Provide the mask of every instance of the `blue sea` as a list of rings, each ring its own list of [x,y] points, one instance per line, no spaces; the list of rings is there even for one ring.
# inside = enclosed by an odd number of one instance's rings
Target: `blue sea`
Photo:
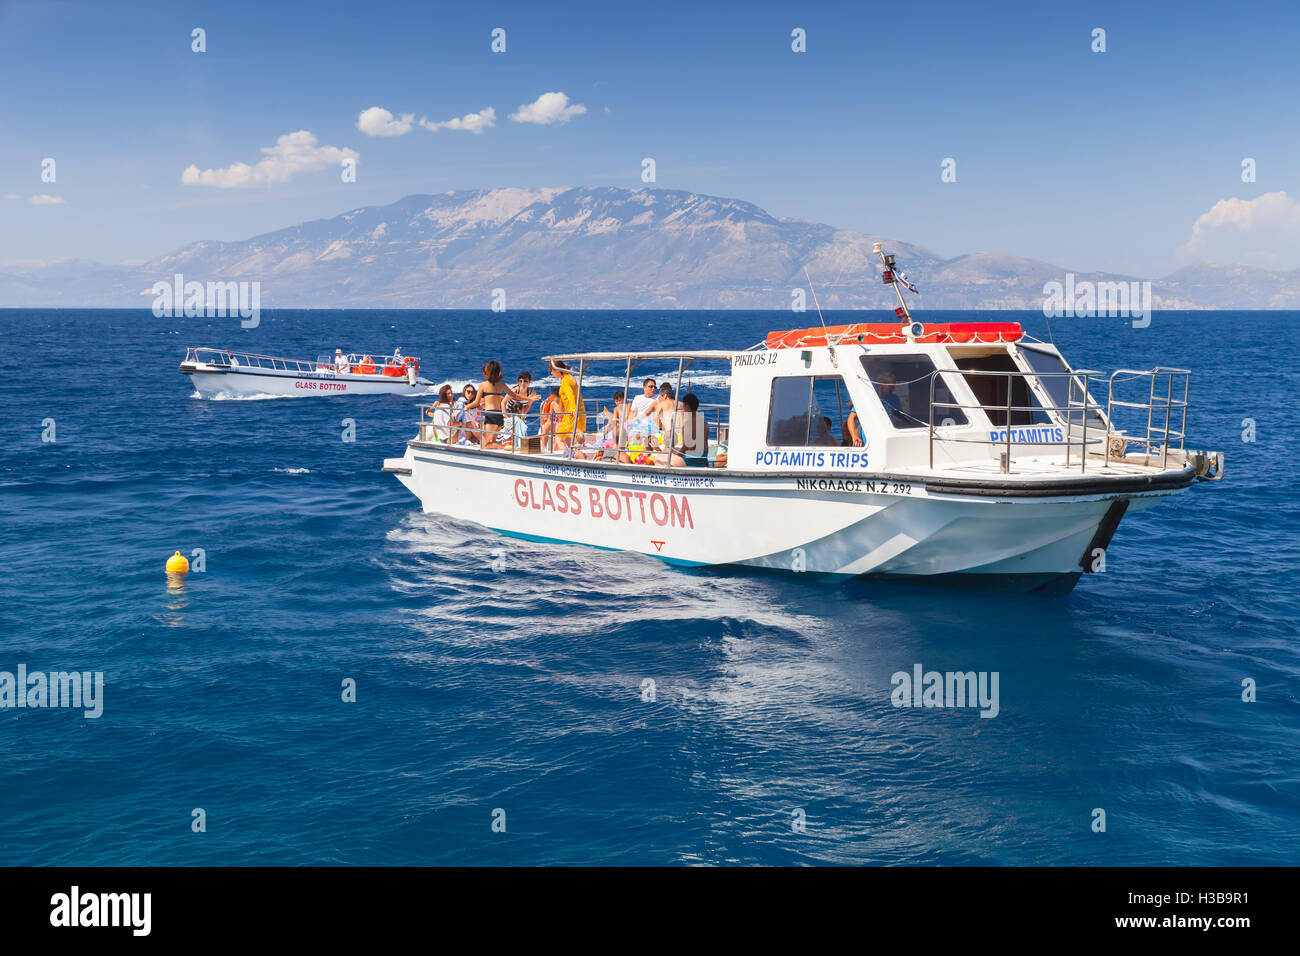
[[[643,556],[502,538],[481,528],[419,513],[417,501],[381,467],[415,433],[416,400],[389,396],[203,401],[176,368],[188,345],[206,345],[293,356],[402,347],[429,377],[463,384],[490,358],[543,375],[539,355],[574,349],[742,348],[791,323],[790,313],[269,311],[248,331],[235,319],[159,319],[147,311],[0,311],[0,670],[103,672],[102,716],[69,709],[0,709],[0,864],[1044,864],[1300,864],[1300,598],[1300,510],[1292,480],[1300,320],[1296,313],[1158,313],[1144,330],[1119,317],[1044,321],[1042,315],[917,313],[920,320],[1018,319],[1087,368],[1178,366],[1192,369],[1190,445],[1226,452],[1226,478],[1124,520],[1099,572],[1062,598],[862,581],[830,586],[797,578],[674,568]],[[998,672],[1000,712],[893,707],[891,675],[914,668]],[[170,586],[165,559],[199,549],[205,568]]]

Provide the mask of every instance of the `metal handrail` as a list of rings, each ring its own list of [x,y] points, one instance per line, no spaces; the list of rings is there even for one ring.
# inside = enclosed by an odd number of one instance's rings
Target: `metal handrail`
[[[621,427],[614,447],[607,447],[603,444],[570,446],[562,451],[554,451],[541,447],[543,438],[550,437],[542,434],[543,414],[538,400],[533,401],[540,407],[525,414],[500,411],[507,423],[494,431],[484,427],[480,418],[472,422],[450,420],[444,426],[429,423],[429,412],[440,403],[423,403],[417,406],[420,413],[418,440],[457,445],[462,436],[474,436],[474,442],[480,446],[511,455],[532,455],[521,444],[517,430],[510,423],[512,419],[535,420],[539,423],[539,434],[523,436],[529,441],[538,440],[538,454],[567,459],[591,453],[605,465],[634,464],[620,460],[622,456],[649,456],[651,464],[671,465],[671,455],[680,455],[677,444],[670,440],[664,441],[665,447],[654,440],[656,434],[668,438],[660,431],[649,434],[650,443],[644,448],[632,448],[631,435],[625,425]],[[706,445],[713,444],[716,450],[725,449],[727,431],[730,426],[729,417],[724,421],[723,411],[731,409],[728,404],[700,403],[700,411],[704,414],[707,428]],[[508,430],[511,436],[510,446],[485,444],[484,439]],[[548,412],[544,414],[554,422],[564,416],[563,412]],[[438,438],[432,433],[436,428],[447,431],[447,438]],[[716,420],[710,422],[707,410],[716,411]],[[577,432],[573,434],[599,434],[606,430]],[[726,467],[716,464],[716,459],[706,467]],[[603,418],[599,412],[589,418]],[[442,406],[453,412],[455,406]],[[485,409],[473,409],[478,414]]]
[[[935,384],[945,371],[937,368],[930,376],[929,429],[929,468],[934,469],[934,447],[936,435],[935,408],[979,410],[992,420],[991,412],[1004,412],[1005,448],[1000,461],[1002,473],[1010,473],[1012,436],[1011,412],[1026,412],[1065,413],[1064,426],[1065,439],[1061,441],[1032,442],[1037,446],[1060,447],[1065,448],[1065,466],[1070,468],[1071,448],[1080,447],[1080,472],[1086,472],[1087,446],[1106,440],[1102,438],[1088,440],[1088,413],[1090,408],[1100,414],[1100,406],[1091,400],[1088,390],[1088,381],[1091,376],[1103,374],[1094,370],[1081,369],[1058,372],[1036,372],[981,370],[960,370],[961,375],[1001,376],[1006,379],[1006,403],[996,405],[979,403],[935,402]],[[1024,380],[1028,388],[1032,378],[1067,377],[1070,381],[1066,406],[1048,405],[1017,406],[1012,404],[1012,380],[1018,378]],[[958,443],[986,444],[993,448],[998,439],[968,438],[938,435],[940,441]],[[1076,411],[1082,426],[1082,437],[1076,442],[1071,440]],[[1080,389],[1083,397],[1081,403],[1073,398],[1076,386]],[[1108,415],[1106,433],[1110,430]]]
[[[1113,408],[1124,407],[1148,411],[1146,438],[1124,436],[1125,440],[1142,445],[1149,460],[1158,445],[1161,450],[1161,468],[1167,467],[1170,442],[1177,438],[1179,451],[1185,450],[1187,410],[1191,370],[1167,367],[1157,367],[1147,370],[1117,369],[1109,377],[1107,421]],[[1151,381],[1147,403],[1123,401],[1115,398],[1116,377],[1120,375],[1131,376],[1130,380],[1146,377]],[[1174,379],[1177,375],[1182,378],[1183,390],[1181,399],[1174,398]],[[1175,408],[1182,409],[1179,429],[1171,429],[1172,413]],[[1156,380],[1163,376],[1166,380],[1166,391],[1163,396],[1156,393]],[[1158,407],[1164,408],[1164,425],[1155,424],[1154,416]],[[1110,449],[1108,444],[1106,461],[1110,461]]]

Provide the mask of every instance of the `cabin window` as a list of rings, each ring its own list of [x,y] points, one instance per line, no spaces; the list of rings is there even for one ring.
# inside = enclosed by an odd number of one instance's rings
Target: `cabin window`
[[[851,409],[846,387],[841,376],[793,376],[773,378],[767,438],[768,445],[774,447],[839,446],[844,419]]]
[[[926,428],[930,426],[931,379],[937,369],[933,362],[927,355],[861,356],[862,366],[877,397],[886,411],[893,426],[901,429]],[[934,380],[934,425],[967,425],[968,420],[962,409],[947,407],[957,402],[941,373]]]
[[[1050,404],[1059,408],[1068,408],[1072,401],[1079,404],[1083,403],[1082,380],[1074,378],[1076,384],[1071,388],[1071,378],[1060,374],[1071,371],[1060,356],[1052,353],[1022,346],[1020,352],[1033,372],[1040,374],[1038,381],[1047,394]],[[1079,409],[1055,414],[1071,425],[1082,426],[1083,410]],[[1087,428],[1105,430],[1105,422],[1094,408],[1090,408],[1087,414]],[[1090,397],[1089,404],[1095,406]]]
[[[963,376],[991,423],[997,427],[1048,424],[1052,420],[1010,356],[1006,351],[997,354],[973,357],[954,357],[955,363],[963,372],[994,373],[1014,373],[1011,377],[1001,374],[967,374]],[[1009,424],[1007,405],[1012,405]],[[1062,386],[1066,386],[1066,380],[1060,379]]]

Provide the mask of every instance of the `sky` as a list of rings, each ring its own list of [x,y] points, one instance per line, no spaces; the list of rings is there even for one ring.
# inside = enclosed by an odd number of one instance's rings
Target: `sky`
[[[643,158],[655,159],[655,186],[747,200],[772,213],[917,243],[947,258],[984,250],[1152,278],[1199,260],[1300,269],[1300,4],[1122,3],[538,3],[277,0],[273,2],[0,2],[0,264],[82,258],[111,263],[139,262],[201,239],[234,240],[410,195],[460,189],[589,185],[642,187]],[[355,181],[342,181],[346,159],[355,159]],[[794,30],[804,31],[806,50],[792,50]],[[505,52],[491,49],[497,29],[504,30]],[[194,29],[203,29],[204,52],[194,51]],[[1093,51],[1097,29],[1104,30],[1105,52]]]

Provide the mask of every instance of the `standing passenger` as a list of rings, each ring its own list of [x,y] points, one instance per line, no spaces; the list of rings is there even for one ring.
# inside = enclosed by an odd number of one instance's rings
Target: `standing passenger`
[[[495,442],[496,434],[504,425],[503,399],[507,397],[520,402],[523,397],[505,384],[500,363],[492,359],[483,366],[484,381],[480,384],[476,398],[467,405],[468,409],[482,408],[483,433],[481,444],[486,445]]]
[[[559,387],[555,385],[540,409],[540,423],[539,434],[541,438],[541,449],[544,454],[552,452],[555,429],[561,410],[559,395]]]
[[[559,391],[559,398],[562,414],[557,424],[553,438],[553,447],[556,452],[568,452],[576,445],[581,445],[586,428],[586,419],[585,406],[574,379],[566,363],[557,360],[551,363],[551,374],[560,380]]]

